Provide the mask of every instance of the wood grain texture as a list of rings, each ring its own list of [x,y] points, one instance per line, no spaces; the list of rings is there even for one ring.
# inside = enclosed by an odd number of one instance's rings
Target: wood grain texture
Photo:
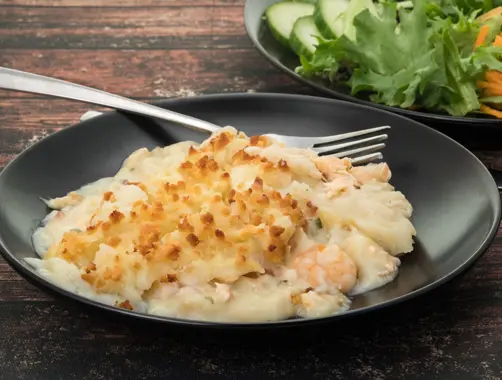
[[[20,276],[20,275],[13,271],[9,264],[2,258],[0,258],[0,303],[8,301],[18,302],[19,301],[50,301],[55,298],[47,292],[42,291],[34,285],[33,285]],[[0,310],[3,308],[0,305]]]
[[[242,6],[167,6],[160,8],[138,7],[110,8],[92,7],[72,7],[68,8],[54,7],[0,7],[0,35],[0,49],[15,48],[34,49],[47,48],[70,49],[107,49],[111,48],[128,49],[168,49],[191,48],[205,49],[210,47],[223,49],[248,47],[252,46],[244,32]]]
[[[236,50],[222,54],[218,49],[192,50],[177,50],[137,52],[118,50],[101,50],[98,55],[94,50],[26,50],[6,49],[0,52],[0,61],[2,66],[54,77],[130,97],[145,98],[161,98],[185,96],[206,93],[249,91],[298,91],[302,87],[276,69],[255,51],[250,49]],[[12,99],[23,95],[18,93],[0,91],[0,98]]]
[[[245,0],[69,0],[65,1],[57,0],[2,0],[0,6],[39,7],[97,7],[103,8],[130,7],[156,7],[177,6],[181,7],[200,6],[226,6],[224,5],[240,6],[244,5]]]
[[[463,276],[423,297],[387,310],[317,328],[243,334],[181,329],[139,322],[113,314],[100,312],[33,286],[14,271],[4,259],[0,259],[0,379],[126,379],[314,379],[456,379],[502,379],[502,229],[488,252]],[[204,93],[254,91],[313,93],[279,72],[253,49],[244,31],[242,12],[243,0],[0,0],[0,65],[57,77],[134,98],[151,101],[162,98],[198,95]],[[84,104],[34,95],[0,91],[0,170],[21,151],[40,139],[75,122],[88,108],[101,109]],[[464,143],[468,144],[488,166],[502,168],[502,138],[499,133],[476,139],[471,132],[450,131]]]

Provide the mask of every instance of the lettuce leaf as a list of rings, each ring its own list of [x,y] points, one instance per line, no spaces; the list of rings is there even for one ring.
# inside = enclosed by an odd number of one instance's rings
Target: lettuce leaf
[[[398,26],[397,16],[397,7],[395,3],[382,4],[379,18],[366,9],[354,18],[354,26],[357,31],[354,41],[345,35],[338,39],[321,43],[314,55],[313,62],[327,61],[326,55],[350,67],[354,67],[353,74],[349,82],[353,96],[366,90],[374,93],[371,97],[374,102],[387,104],[391,106],[408,107],[414,104],[419,86],[428,81],[437,68],[433,58],[433,51],[428,42],[431,30],[428,26],[428,20],[423,2],[419,0],[411,12],[402,10],[399,14],[401,20],[399,33],[395,32]],[[308,67],[305,72],[311,72],[312,67]]]
[[[470,14],[474,12],[485,12],[493,8],[492,0],[431,0],[431,2],[436,4],[440,7],[442,12],[446,15],[456,15],[458,10],[465,14]]]
[[[455,18],[431,18],[428,12],[429,2],[422,0],[415,0],[413,10],[398,9],[396,3],[381,3],[378,16],[366,9],[354,18],[353,24],[356,32],[353,38],[342,36],[335,40],[320,40],[318,48],[310,61],[302,57],[302,66],[299,72],[306,76],[317,75],[333,80],[338,80],[337,75],[341,67],[350,71],[350,78],[347,83],[353,95],[369,93],[370,99],[377,103],[404,108],[419,106],[430,110],[443,111],[455,116],[463,116],[470,112],[478,110],[480,105],[475,81],[481,78],[487,69],[502,70],[502,49],[489,46],[480,47],[473,51],[474,42],[479,31],[479,25],[475,20],[475,12],[467,16],[457,9]],[[495,32],[499,32],[502,24],[501,19],[494,19],[491,26]]]

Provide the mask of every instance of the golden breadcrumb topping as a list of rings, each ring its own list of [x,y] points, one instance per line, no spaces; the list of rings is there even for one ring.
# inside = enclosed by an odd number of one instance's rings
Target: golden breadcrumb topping
[[[150,313],[196,319],[253,321],[286,318],[292,316],[312,317],[333,314],[347,309],[350,302],[345,294],[363,292],[394,280],[400,262],[396,255],[411,251],[415,232],[410,220],[412,209],[406,199],[389,184],[390,169],[384,164],[353,168],[350,160],[318,156],[312,151],[287,147],[265,136],[248,137],[227,126],[200,144],[186,142],[152,150],[140,149],[132,154],[113,178],[106,178],[46,203],[54,209],[33,236],[37,250],[44,260],[29,261],[53,280],[74,291],[129,310],[141,309]]]
[[[246,153],[245,148],[249,146],[267,147],[271,143],[263,136],[256,136],[249,139],[242,134],[236,136],[229,132],[222,132],[200,147],[190,146],[186,159],[181,162],[175,170],[179,176],[177,182],[163,181],[153,178],[143,182],[125,182],[130,186],[138,186],[146,195],[147,200],[135,202],[129,213],[125,214],[118,210],[113,210],[106,220],[94,222],[92,217],[85,231],[67,231],[60,242],[50,248],[47,257],[60,257],[87,270],[81,277],[101,291],[110,292],[118,288],[139,270],[147,267],[150,272],[156,272],[155,281],[168,282],[179,281],[191,273],[205,274],[199,279],[203,282],[212,281],[232,283],[242,276],[253,272],[265,273],[267,265],[284,264],[290,249],[289,241],[298,228],[307,229],[307,220],[315,217],[317,209],[310,200],[296,199],[289,193],[283,195],[266,183],[280,181],[285,177],[289,180],[294,174],[284,159],[274,163],[265,157]],[[113,261],[100,266],[93,261],[102,244],[114,248],[116,253]],[[116,201],[115,193],[106,190],[102,198],[103,203]],[[237,183],[232,179],[237,177],[245,177]],[[231,150],[226,147],[237,140]]]

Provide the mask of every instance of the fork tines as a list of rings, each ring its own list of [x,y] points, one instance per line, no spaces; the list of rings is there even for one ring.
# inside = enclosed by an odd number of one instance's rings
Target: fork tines
[[[379,152],[387,146],[384,142],[388,139],[388,134],[381,134],[370,137],[364,137],[390,128],[390,126],[383,126],[332,136],[328,136],[316,139],[313,142],[312,150],[320,154],[329,154],[340,158],[344,157],[351,158],[352,164],[357,165],[383,159],[383,155]],[[337,144],[332,143],[337,142]]]

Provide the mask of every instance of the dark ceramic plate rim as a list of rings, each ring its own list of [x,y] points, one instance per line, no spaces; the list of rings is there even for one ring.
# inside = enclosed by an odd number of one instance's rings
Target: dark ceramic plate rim
[[[375,108],[398,114],[412,118],[419,118],[423,120],[461,124],[479,124],[485,126],[491,126],[502,127],[502,119],[479,118],[467,116],[462,117],[416,111],[399,108],[376,103],[358,98],[332,89],[326,86],[311,80],[304,78],[275,58],[265,49],[259,40],[252,31],[255,26],[251,24],[256,20],[251,18],[249,9],[252,7],[253,0],[246,0],[244,11],[245,30],[253,45],[264,57],[276,67],[296,80],[321,92],[334,98]],[[260,27],[265,23],[261,20]],[[282,0],[275,0],[278,2]]]
[[[319,323],[337,320],[347,317],[364,314],[371,311],[398,304],[426,293],[451,280],[463,272],[475,262],[488,248],[494,239],[499,226],[502,210],[500,198],[497,196],[496,217],[491,226],[488,234],[469,258],[448,274],[423,287],[406,294],[376,305],[368,306],[353,310],[337,315],[319,318],[307,319],[291,319],[287,320],[253,323],[224,323],[172,318],[131,311],[100,303],[75,294],[55,285],[39,275],[30,268],[28,264],[16,259],[6,246],[0,234],[0,251],[4,257],[19,273],[38,284],[42,285],[60,295],[68,297],[73,300],[105,310],[145,320],[189,326],[195,326],[219,328],[266,328],[289,327]],[[341,103],[367,110],[371,112],[389,113],[389,112],[358,104],[332,99],[301,95],[264,93],[234,93],[230,94],[222,94],[204,95],[194,98],[171,99],[153,102],[168,109],[171,104],[182,103],[188,103],[200,99],[210,101],[222,101],[235,97],[260,97],[272,101],[276,99],[313,99],[317,102]],[[112,117],[117,111],[110,111],[89,120],[83,121],[58,131],[39,141],[22,152],[6,165],[1,173],[0,177],[9,171],[16,161],[20,159],[44,140],[54,138],[52,136],[65,134],[68,130],[76,128],[85,128],[86,124],[93,123],[93,120]],[[480,169],[492,178],[482,162],[468,150],[449,137],[427,126],[399,115],[393,114],[393,116],[419,125],[451,141],[478,162]],[[493,182],[493,190],[498,192],[495,182]]]

